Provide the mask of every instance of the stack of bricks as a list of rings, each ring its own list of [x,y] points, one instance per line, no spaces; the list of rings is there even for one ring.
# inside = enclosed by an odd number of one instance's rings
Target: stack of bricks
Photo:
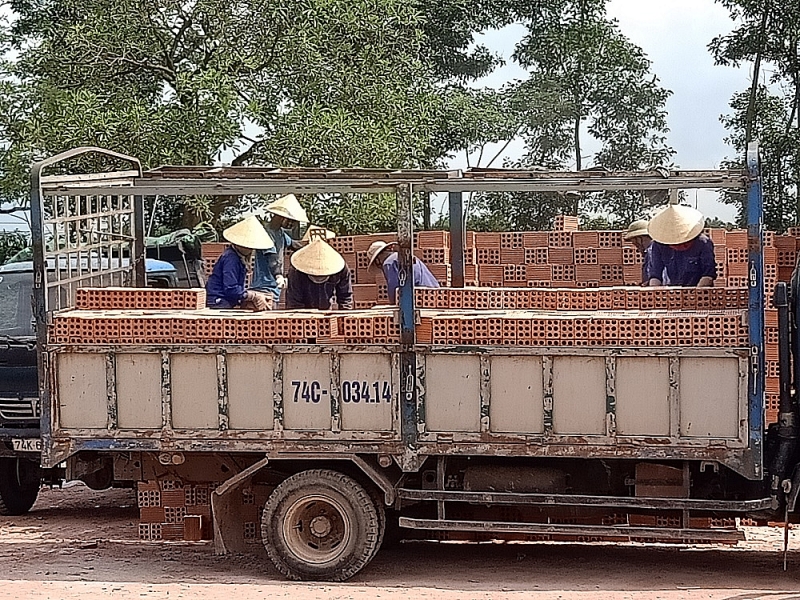
[[[147,295],[151,290],[130,289],[114,291],[113,301],[107,307],[99,303],[103,296],[98,293],[84,295],[87,300],[92,299],[94,310],[79,309],[60,312],[54,316],[52,327],[48,329],[49,343],[61,345],[82,345],[89,344],[112,345],[239,344],[334,344],[347,343],[370,344],[397,344],[400,336],[397,309],[390,308],[341,312],[295,311],[290,313],[277,311],[273,312],[223,311],[192,307],[182,310],[152,309],[148,310],[122,309],[122,305],[134,304],[141,294]],[[167,306],[174,306],[178,301],[168,301],[168,295],[173,294],[184,302],[193,290],[157,290],[166,294],[161,300]]]
[[[211,516],[211,494],[215,484],[189,484],[178,480],[164,479],[159,481],[139,482],[137,496],[140,515],[139,538],[148,541],[196,541],[212,539],[213,531]]]
[[[109,287],[107,288],[81,288],[76,291],[76,308],[80,310],[198,310],[204,308],[206,303],[206,289],[195,289],[127,288]]]
[[[211,495],[216,487],[217,483],[192,483],[174,479],[160,479],[139,482],[137,495],[140,514],[139,531],[139,539],[147,541],[197,541],[213,539],[213,527],[211,503]],[[256,543],[261,541],[261,524],[263,508],[273,487],[260,484],[252,484],[232,491],[230,501],[236,503],[236,511],[241,517],[242,536],[245,542]]]
[[[466,311],[450,310],[446,311],[423,311],[416,341],[425,344],[538,346],[551,347],[587,346],[594,347],[720,347],[739,348],[748,346],[747,312],[740,310],[695,311],[658,311],[634,310],[588,311],[572,310],[568,312],[548,311]]]

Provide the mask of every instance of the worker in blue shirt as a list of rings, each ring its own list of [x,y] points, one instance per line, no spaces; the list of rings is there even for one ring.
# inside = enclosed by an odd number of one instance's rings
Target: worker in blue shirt
[[[255,216],[251,216],[228,228],[223,233],[223,237],[232,244],[225,250],[216,263],[206,285],[207,306],[216,309],[247,308],[262,311],[271,308],[272,296],[246,289],[245,284],[247,269],[253,250],[266,250],[274,246],[272,239]]]
[[[399,286],[399,259],[396,250],[396,243],[388,243],[381,241],[376,241],[367,249],[368,269],[381,268],[387,282],[389,299],[392,304],[397,303],[397,290]],[[414,257],[413,269],[414,287],[439,288],[439,282],[422,261]]]
[[[649,220],[648,231],[653,240],[647,268],[647,275],[650,286],[659,286],[712,287],[717,276],[713,242],[703,233],[705,218],[700,212],[693,208],[676,204],[671,204]]]
[[[266,207],[266,211],[272,215],[265,228],[274,243],[269,249],[255,251],[255,265],[251,289],[272,295],[273,299],[272,306],[277,307],[282,291],[287,285],[284,268],[285,252],[287,248],[296,250],[301,248],[305,243],[292,239],[286,230],[292,228],[298,223],[308,223],[308,217],[294,195],[290,194],[280,198]]]
[[[294,268],[289,275],[289,284],[287,288],[286,309],[308,309],[331,310],[335,305],[338,310],[352,310],[354,305],[351,273],[343,257],[324,240],[316,238],[303,248],[292,254],[291,263]]]

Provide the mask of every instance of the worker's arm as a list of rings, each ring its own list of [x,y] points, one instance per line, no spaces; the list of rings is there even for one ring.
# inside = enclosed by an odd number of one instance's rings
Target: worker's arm
[[[241,303],[245,298],[247,294],[244,284],[245,276],[245,268],[239,256],[232,250],[222,255],[220,259],[219,264],[215,266],[215,270],[219,269],[221,272],[221,278],[222,286],[221,295],[231,306],[235,306]]]
[[[289,273],[288,284],[286,291],[285,303],[287,309],[302,309],[307,308],[305,305],[304,293],[306,289],[305,281],[301,281],[301,276],[299,271],[294,270]]]
[[[346,265],[336,284],[335,291],[336,299],[339,309],[344,310],[352,310],[354,306],[353,300],[352,279],[350,270]]]
[[[711,287],[713,287],[714,283],[714,279],[713,279],[709,276],[702,276],[697,285],[698,288]]]
[[[397,291],[399,284],[399,276],[398,261],[388,261],[382,265],[382,269],[387,282],[387,290],[390,303],[396,304],[397,300]]]
[[[649,286],[655,287],[663,285],[663,273],[665,266],[661,254],[661,247],[657,245],[657,242],[653,242],[646,253],[645,260],[645,266],[646,280]]]
[[[704,244],[700,255],[701,273],[701,277],[698,282],[697,287],[712,287],[717,276],[716,261],[714,253],[713,243],[710,239],[708,242]]]

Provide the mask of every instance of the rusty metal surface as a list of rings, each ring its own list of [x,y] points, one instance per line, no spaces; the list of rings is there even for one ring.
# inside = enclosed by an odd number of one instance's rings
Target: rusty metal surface
[[[679,541],[690,543],[696,540],[726,542],[744,541],[744,533],[738,530],[708,529],[685,529],[627,526],[603,526],[529,523],[513,523],[494,521],[468,521],[421,519],[399,517],[399,525],[404,528],[428,530],[497,533],[542,534],[555,535],[564,534],[590,537],[617,536],[628,538],[641,538],[650,540]]]

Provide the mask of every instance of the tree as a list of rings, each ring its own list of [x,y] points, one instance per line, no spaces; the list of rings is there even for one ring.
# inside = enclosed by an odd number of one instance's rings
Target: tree
[[[601,146],[589,164],[613,170],[632,170],[667,164],[674,151],[666,143],[667,128],[665,104],[670,92],[659,86],[657,78],[650,72],[651,64],[641,49],[632,43],[620,32],[616,22],[606,17],[605,0],[549,0],[535,3],[519,2],[516,14],[529,31],[514,51],[514,59],[528,70],[529,77],[516,85],[509,104],[517,108],[526,150],[521,160],[508,166],[582,169],[587,166],[585,148],[588,137]],[[489,194],[481,199],[482,213],[499,227],[526,228],[549,224],[555,214],[564,212],[585,217],[603,215],[619,226],[640,217],[645,204],[640,193],[614,193],[562,196],[550,194]]]
[[[6,84],[14,86],[13,110],[3,111],[7,152],[2,164],[4,192],[24,198],[26,168],[32,160],[81,144],[100,145],[140,157],[147,168],[163,163],[210,164],[226,152],[236,164],[264,164],[339,167],[347,166],[412,167],[432,165],[439,157],[432,137],[440,130],[439,109],[442,101],[429,65],[420,60],[423,50],[422,17],[412,4],[398,0],[327,1],[319,0],[190,0],[11,0],[18,18],[11,31],[20,59],[6,66]],[[183,216],[183,225],[192,225],[203,218],[219,219],[233,198],[191,200],[186,209],[172,211]]]
[[[737,151],[737,158],[726,160],[726,165],[735,168],[744,168],[744,158],[748,141],[759,139],[761,148],[765,195],[765,221],[769,227],[781,230],[793,223],[800,223],[800,7],[795,3],[785,3],[774,0],[718,0],[740,25],[729,34],[717,36],[708,46],[717,63],[722,65],[737,66],[744,62],[753,62],[753,79],[748,91],[735,94],[731,101],[733,114],[722,116],[722,123],[732,132],[728,140]],[[723,201],[739,205],[740,222],[744,214],[745,199],[724,194]],[[761,63],[769,63],[772,73],[766,82],[768,89],[761,81]]]

